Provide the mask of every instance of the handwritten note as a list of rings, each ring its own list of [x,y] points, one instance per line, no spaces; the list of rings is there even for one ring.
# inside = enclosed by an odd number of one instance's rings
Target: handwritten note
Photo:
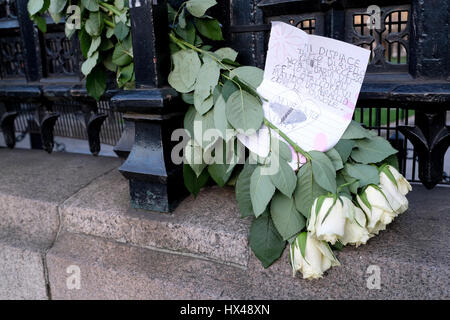
[[[280,22],[273,22],[269,45],[263,82],[258,89],[258,93],[266,99],[263,105],[266,118],[274,124],[300,146],[307,151],[313,150],[326,151],[334,147],[342,136],[351,121],[364,78],[369,58],[370,51],[344,42],[332,39],[308,34],[293,26]],[[239,139],[251,150],[261,156],[266,156],[269,150],[269,130],[264,126],[257,134],[249,137],[240,135]],[[273,131],[271,136],[277,136]]]

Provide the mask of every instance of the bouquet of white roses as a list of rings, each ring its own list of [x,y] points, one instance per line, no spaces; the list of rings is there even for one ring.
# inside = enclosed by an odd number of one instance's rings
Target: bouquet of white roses
[[[172,71],[169,76],[169,84],[180,93],[184,101],[189,105],[184,122],[184,126],[189,135],[189,141],[184,149],[184,177],[186,186],[195,196],[210,178],[220,186],[230,185],[235,187],[237,200],[242,216],[253,218],[249,239],[251,248],[264,267],[268,267],[279,258],[289,242],[291,263],[294,273],[300,271],[304,278],[319,278],[329,267],[340,265],[332,250],[346,245],[360,246],[377,234],[409,207],[405,196],[412,188],[396,168],[396,151],[386,140],[352,121],[338,143],[327,152],[313,151],[306,152],[286,134],[266,118],[262,106],[263,100],[256,91],[263,79],[263,71],[254,67],[242,66],[236,61],[238,53],[230,48],[213,49],[212,45],[204,43],[204,39],[213,40],[223,40],[220,23],[206,14],[207,10],[216,4],[215,0],[191,0],[185,2],[176,10],[169,7]],[[260,130],[263,126],[268,129],[271,136],[268,156],[257,156],[245,148],[239,152],[239,140],[235,137]],[[202,133],[213,131],[206,140]]]

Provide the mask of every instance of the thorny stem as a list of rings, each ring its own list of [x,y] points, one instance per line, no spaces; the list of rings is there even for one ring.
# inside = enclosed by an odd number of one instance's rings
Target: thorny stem
[[[311,161],[312,159],[309,153],[304,150],[299,146],[283,132],[266,118],[264,116],[264,123],[269,129],[272,129],[288,142],[294,149],[295,153],[299,153],[305,157],[307,161]],[[215,61],[219,64],[225,69],[232,74],[232,70],[225,65],[216,57],[210,53],[191,44],[185,41],[178,38],[171,31],[170,37],[175,43],[181,47],[187,47],[199,53],[207,55],[211,57]],[[228,76],[223,74],[222,76],[227,79],[232,81],[238,86],[240,91],[242,91],[242,88],[239,83],[232,78]],[[298,161],[299,164],[299,158]]]

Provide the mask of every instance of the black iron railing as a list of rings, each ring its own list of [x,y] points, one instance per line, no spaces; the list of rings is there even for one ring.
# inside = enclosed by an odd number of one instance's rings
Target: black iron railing
[[[120,170],[130,182],[131,203],[134,207],[162,211],[171,210],[185,193],[180,167],[171,163],[170,154],[173,143],[170,138],[173,129],[181,127],[185,107],[174,90],[167,87],[166,81],[170,66],[167,32],[167,0],[140,1],[129,0],[130,7],[137,90],[118,91],[111,87],[99,103],[88,97],[79,71],[81,61],[77,39],[64,40],[63,25],[49,24],[49,33],[41,34],[28,18],[26,7],[27,0],[0,0],[0,118],[2,131],[8,145],[13,148],[17,136],[21,137],[26,130],[32,133],[32,145],[43,148],[50,152],[54,149],[54,135],[87,139],[93,154],[99,154],[101,143],[116,144],[115,150],[120,156],[128,158]],[[309,33],[334,38],[371,49],[371,59],[354,118],[389,139],[399,151],[399,164],[404,175],[411,181],[422,181],[429,189],[440,183],[449,184],[449,172],[444,172],[444,157],[450,143],[450,130],[447,121],[450,104],[450,75],[449,2],[445,0],[438,1],[404,0],[393,1],[379,0],[234,0],[218,2],[212,13],[222,22],[227,43],[240,52],[240,63],[264,67],[270,23],[275,20],[291,23]],[[370,28],[367,19],[375,13],[367,8],[377,4],[381,28]],[[182,0],[169,0],[175,8]]]

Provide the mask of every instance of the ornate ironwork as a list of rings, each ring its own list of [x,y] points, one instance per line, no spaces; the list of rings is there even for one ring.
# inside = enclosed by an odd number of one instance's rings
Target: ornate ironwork
[[[24,57],[22,42],[21,38],[18,36],[7,36],[3,37],[0,37],[0,79],[23,77],[25,76]]]
[[[399,6],[385,7],[381,8],[380,17],[380,29],[372,28],[372,25],[368,24],[370,16],[367,12],[367,8],[361,9],[349,9],[346,13],[346,41],[371,50],[371,59],[367,72],[403,71],[407,73],[408,69],[407,63],[408,59],[409,44],[408,39],[410,27],[409,29],[410,5]]]
[[[51,32],[43,34],[43,38],[45,54],[44,65],[45,63],[45,75],[48,77],[65,75],[63,76],[75,76],[79,75],[79,53],[77,49],[76,43],[72,40],[67,39],[64,32]]]
[[[290,15],[285,15],[274,17],[267,18],[267,22],[276,21],[281,21],[295,26],[310,34],[319,35],[324,35],[324,14],[321,12],[314,12],[306,14]]]
[[[0,0],[0,20],[7,19],[17,19],[17,13],[16,0]]]

